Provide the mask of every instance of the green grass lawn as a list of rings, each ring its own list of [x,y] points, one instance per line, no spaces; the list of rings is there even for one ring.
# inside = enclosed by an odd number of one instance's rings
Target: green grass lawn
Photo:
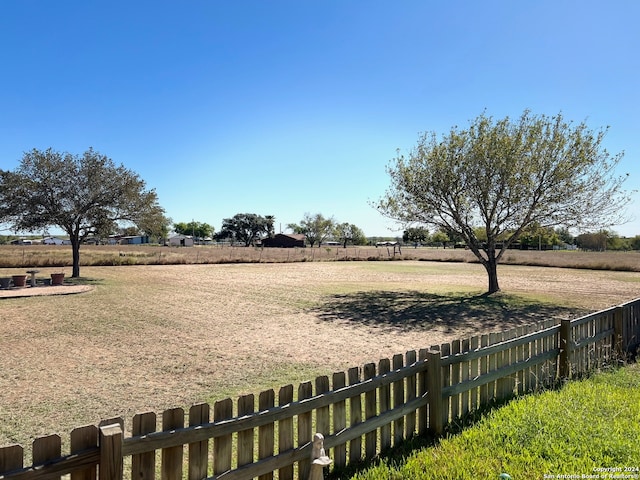
[[[517,399],[490,413],[473,426],[457,434],[442,440],[435,446],[424,447],[406,456],[384,458],[373,466],[352,476],[352,480],[494,479],[510,478],[500,474],[507,474],[514,479],[577,478],[640,478],[640,365],[635,364],[614,371],[597,374],[590,378],[568,383],[558,391],[549,391]]]

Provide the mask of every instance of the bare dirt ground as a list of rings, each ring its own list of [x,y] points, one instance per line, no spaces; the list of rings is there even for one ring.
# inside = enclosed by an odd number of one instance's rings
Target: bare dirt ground
[[[578,270],[533,267],[501,266],[499,272],[503,295],[489,299],[480,295],[486,287],[486,273],[478,264],[407,262],[340,262],[328,263],[82,267],[83,282],[94,290],[77,295],[0,299],[0,445],[18,442],[26,445],[37,436],[58,432],[66,439],[71,428],[123,415],[128,429],[133,414],[217,399],[298,382],[415,349],[550,318],[571,318],[640,297],[640,273]]]
[[[5,298],[11,298],[24,297],[39,296],[66,295],[86,292],[91,290],[94,288],[89,285],[70,285],[44,286],[40,286],[32,287],[28,286],[23,288],[0,289],[0,299]]]

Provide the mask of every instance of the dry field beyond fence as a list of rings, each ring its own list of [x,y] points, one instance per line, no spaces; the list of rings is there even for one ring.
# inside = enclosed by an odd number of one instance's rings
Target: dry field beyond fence
[[[468,250],[462,249],[422,247],[418,248],[404,246],[400,253],[392,248],[364,246],[305,248],[265,248],[211,245],[190,248],[164,247],[149,245],[130,245],[96,246],[82,245],[80,252],[80,263],[84,266],[163,265],[172,264],[267,263],[311,262],[318,261],[413,260],[456,262],[476,262],[474,255]],[[640,271],[640,252],[607,252],[508,250],[500,263],[508,264],[587,268],[601,270]],[[0,245],[0,268],[56,267],[60,270],[71,270],[71,247],[38,245],[22,246]]]
[[[34,437],[52,433],[68,434],[70,428],[122,415],[128,423],[134,413],[188,405],[303,381],[395,354],[489,331],[496,331],[550,317],[571,318],[633,299],[640,293],[640,273],[579,270],[505,265],[498,268],[503,294],[489,298],[480,296],[486,287],[486,273],[478,264],[407,261],[399,262],[309,262],[305,263],[83,267],[81,282],[95,286],[91,292],[78,295],[0,299],[0,445],[17,442],[27,445]],[[0,269],[0,276],[11,274],[14,269]],[[57,269],[41,268],[41,276]]]

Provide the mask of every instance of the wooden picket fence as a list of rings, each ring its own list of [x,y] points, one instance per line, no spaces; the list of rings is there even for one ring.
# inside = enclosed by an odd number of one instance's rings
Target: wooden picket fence
[[[73,480],[152,479],[201,479],[238,480],[242,479],[279,480],[307,479],[310,467],[311,441],[314,431],[324,433],[326,453],[333,459],[333,468],[339,468],[371,458],[415,435],[442,435],[447,425],[461,421],[470,413],[511,397],[554,385],[558,380],[582,375],[602,365],[624,359],[640,345],[640,298],[626,304],[573,320],[545,322],[504,332],[477,336],[381,360],[298,385],[297,390],[291,385],[253,395],[219,401],[212,406],[201,403],[190,408],[186,420],[184,409],[176,408],[163,411],[160,422],[155,412],[136,414],[126,435],[123,418],[113,419],[74,429],[70,435],[70,452],[63,454],[61,436],[53,435],[36,439],[32,446],[32,466],[23,467],[24,449],[19,444],[0,448],[0,480],[24,480],[66,478]]]

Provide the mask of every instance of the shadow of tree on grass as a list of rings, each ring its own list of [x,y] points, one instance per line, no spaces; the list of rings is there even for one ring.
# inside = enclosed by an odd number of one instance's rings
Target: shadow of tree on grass
[[[322,321],[351,323],[365,326],[404,331],[426,331],[438,328],[444,333],[454,333],[462,330],[482,332],[501,330],[506,326],[513,327],[534,323],[553,318],[559,319],[576,318],[586,313],[585,309],[571,308],[529,301],[519,297],[505,294],[487,295],[456,293],[442,295],[418,291],[369,291],[327,296],[321,306],[312,309]]]

